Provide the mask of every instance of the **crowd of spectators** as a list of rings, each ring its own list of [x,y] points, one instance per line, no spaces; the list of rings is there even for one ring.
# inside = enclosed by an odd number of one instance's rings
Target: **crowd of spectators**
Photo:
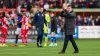
[[[73,8],[100,8],[100,0],[0,0],[0,8],[4,8],[2,7],[7,6],[9,8],[16,8],[20,3],[22,7],[23,8],[27,8],[27,6],[30,10],[32,4],[34,3],[38,3],[36,4],[41,5],[45,7],[43,8],[50,9],[48,8],[52,9],[57,8],[61,8],[63,3],[65,2],[66,3],[70,3],[71,4]]]
[[[78,15],[75,21],[76,25],[79,26],[91,26],[100,25],[100,16],[94,17],[93,15],[85,17],[80,17],[82,16]]]
[[[71,3],[73,8],[100,8],[100,0],[73,0]]]

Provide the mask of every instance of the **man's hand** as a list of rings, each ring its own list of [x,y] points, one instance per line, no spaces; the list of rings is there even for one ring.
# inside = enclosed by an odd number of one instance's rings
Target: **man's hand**
[[[67,8],[67,7],[66,3],[63,3],[63,10],[66,10]]]
[[[37,28],[34,26],[31,28],[34,30]]]

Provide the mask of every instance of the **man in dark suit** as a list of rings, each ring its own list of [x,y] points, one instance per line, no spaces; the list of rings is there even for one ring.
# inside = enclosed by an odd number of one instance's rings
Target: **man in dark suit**
[[[78,47],[77,46],[74,40],[73,36],[75,33],[75,28],[74,24],[76,15],[74,11],[72,9],[71,5],[67,4],[63,4],[63,11],[61,12],[61,16],[65,18],[65,22],[64,26],[65,30],[65,38],[63,48],[61,52],[58,53],[60,54],[64,54],[68,44],[69,40],[70,40],[73,46],[75,51],[73,52],[75,53],[79,53]]]

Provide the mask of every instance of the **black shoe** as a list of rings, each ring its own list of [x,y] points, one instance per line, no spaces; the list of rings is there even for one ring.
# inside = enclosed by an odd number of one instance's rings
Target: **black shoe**
[[[74,53],[79,53],[79,51],[74,51]]]
[[[64,53],[66,52],[63,51],[59,52],[59,54],[66,54]]]

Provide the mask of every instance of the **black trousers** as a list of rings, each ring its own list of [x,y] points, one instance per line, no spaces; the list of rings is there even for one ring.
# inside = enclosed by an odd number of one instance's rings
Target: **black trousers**
[[[78,51],[78,48],[73,37],[73,35],[65,35],[65,38],[63,47],[62,51],[65,52],[68,45],[69,39],[71,41],[72,45],[73,46],[75,51]]]
[[[37,39],[37,43],[42,44],[43,36],[43,28],[37,28],[37,32],[38,34]]]

